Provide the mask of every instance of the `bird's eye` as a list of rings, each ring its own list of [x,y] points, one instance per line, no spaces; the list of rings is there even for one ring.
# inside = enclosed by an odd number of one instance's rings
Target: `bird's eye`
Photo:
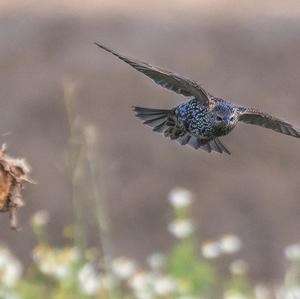
[[[231,118],[230,116],[230,118],[231,123],[234,119],[233,115]]]
[[[218,116],[217,115],[217,119],[216,117],[217,121],[222,121],[222,117]]]

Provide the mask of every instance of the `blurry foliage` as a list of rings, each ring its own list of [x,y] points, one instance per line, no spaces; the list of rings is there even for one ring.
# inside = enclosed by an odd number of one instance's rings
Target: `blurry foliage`
[[[0,249],[0,298],[22,298],[26,299],[39,298],[71,299],[98,298],[104,299],[108,298],[149,299],[171,298],[188,299],[204,298],[245,299],[269,299],[276,298],[281,299],[298,298],[300,281],[299,273],[300,245],[289,246],[286,250],[286,257],[290,264],[287,270],[285,280],[282,286],[270,289],[262,285],[254,286],[247,277],[248,266],[245,261],[235,258],[241,247],[239,239],[233,235],[224,236],[217,240],[199,244],[195,237],[195,229],[178,232],[181,228],[182,215],[188,221],[192,203],[188,202],[184,207],[176,205],[170,200],[176,218],[171,223],[180,225],[171,231],[175,240],[174,245],[164,254],[157,252],[147,258],[148,266],[144,269],[138,266],[136,262],[125,257],[120,257],[109,260],[103,268],[103,261],[106,257],[94,248],[79,248],[74,238],[68,246],[58,248],[50,245],[46,237],[49,223],[51,219],[46,211],[38,211],[32,218],[32,227],[37,237],[37,244],[32,254],[32,264],[23,272],[21,264],[3,244]],[[176,197],[183,190],[177,189],[178,193],[173,193]],[[220,271],[225,264],[228,271]],[[73,229],[68,227],[68,231]]]
[[[198,294],[209,294],[212,289],[214,282],[214,272],[212,266],[207,262],[199,258],[199,254],[196,250],[193,240],[187,240],[187,241],[176,244],[173,249],[170,255],[169,260],[169,271],[177,278],[181,280],[182,285],[184,289],[187,293]]]

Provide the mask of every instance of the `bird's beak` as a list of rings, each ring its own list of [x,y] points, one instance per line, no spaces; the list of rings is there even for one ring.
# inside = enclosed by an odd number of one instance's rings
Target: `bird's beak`
[[[225,117],[224,119],[223,117],[223,121],[225,125],[230,125],[231,121],[230,123],[230,118],[229,117]]]

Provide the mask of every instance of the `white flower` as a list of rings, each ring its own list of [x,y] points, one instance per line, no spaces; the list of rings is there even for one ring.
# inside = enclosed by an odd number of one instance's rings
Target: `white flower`
[[[287,246],[285,250],[285,255],[287,259],[291,261],[294,260],[299,260],[300,258],[300,244],[292,244],[294,245]]]
[[[80,288],[83,293],[87,295],[95,295],[101,287],[100,277],[96,272],[92,264],[88,263],[83,266],[78,275],[79,282]]]
[[[175,280],[170,277],[166,276],[162,277],[160,277],[155,280],[154,285],[154,292],[159,296],[165,296],[169,295],[173,293],[177,290],[177,285],[175,281]]]
[[[4,286],[5,287],[12,287],[16,285],[21,276],[22,272],[22,267],[21,263],[17,260],[7,248],[1,247],[0,250],[0,285]]]
[[[56,278],[60,279],[64,279],[68,277],[71,273],[71,270],[70,265],[65,263],[66,264],[57,264],[53,270],[53,274]]]
[[[7,266],[10,260],[11,254],[8,249],[4,248],[5,247],[0,247],[0,269],[6,267],[6,264]]]
[[[42,260],[38,262],[38,266],[40,271],[43,273],[47,275],[53,275],[54,271],[55,273],[56,264],[49,260],[45,259],[46,260]]]
[[[112,266],[112,270],[115,275],[119,278],[124,280],[127,279],[133,275],[133,274],[136,270],[136,266],[134,262],[126,258],[122,257],[121,257],[114,260],[113,259]]]
[[[255,287],[254,291],[255,295],[255,299],[269,299],[273,297],[271,291],[264,285],[260,284],[256,286]]]
[[[42,227],[48,224],[49,222],[50,217],[48,211],[44,210],[41,210],[37,212],[32,216],[31,222],[32,220],[32,226],[35,227]]]
[[[194,226],[192,222],[189,220],[182,219],[178,219],[171,223],[168,228],[171,233],[177,238],[185,238],[191,235],[191,234],[194,230]]]
[[[165,257],[164,255],[159,253],[155,253],[155,254],[150,255],[147,260],[148,263],[151,269],[155,270],[159,270],[163,268],[164,267],[166,262]]]
[[[203,244],[201,250],[202,248],[202,253],[203,257],[207,258],[208,259],[213,259],[219,257],[221,255],[221,251],[220,248],[219,243],[215,242],[212,242],[210,241]]]
[[[192,193],[189,191],[185,189],[179,188],[175,188],[177,189],[173,189],[169,194],[168,199],[171,205],[175,208],[183,208],[189,206],[192,202]]]
[[[33,252],[33,258],[38,267],[41,272],[47,275],[51,275],[58,279],[64,279],[68,277],[72,272],[72,268],[74,264],[79,258],[79,254],[78,250],[74,247],[67,247],[62,249],[56,248],[52,248],[42,245],[44,246],[37,246]]]
[[[133,289],[135,297],[139,299],[148,299],[153,298],[153,277],[151,274],[143,272],[139,272],[141,273],[136,273],[131,279],[129,282],[129,286]]]
[[[231,273],[234,275],[242,275],[246,273],[248,269],[248,265],[245,261],[241,260],[236,260],[231,263],[229,268]]]
[[[143,272],[139,272],[139,273],[134,274],[132,278],[131,278],[129,282],[129,286],[136,291],[143,291],[149,288],[150,287],[153,280],[151,275],[147,273]]]
[[[296,286],[297,287],[284,288],[280,289],[278,293],[277,294],[277,298],[280,299],[300,299],[300,287]]]
[[[13,292],[6,290],[0,288],[0,298],[7,299],[20,299],[19,295]]]
[[[241,248],[241,242],[239,238],[237,236],[233,235],[226,235],[222,237],[219,243],[220,248],[222,252],[228,254],[232,254],[238,252]]]
[[[1,277],[2,284],[7,287],[14,287],[20,278],[22,273],[22,266],[20,262],[14,259],[10,259],[9,263],[5,269],[4,270]]]

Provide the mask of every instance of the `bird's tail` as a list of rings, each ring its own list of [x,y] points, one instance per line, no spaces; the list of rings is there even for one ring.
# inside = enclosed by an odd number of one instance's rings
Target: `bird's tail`
[[[171,118],[172,114],[172,110],[164,109],[142,108],[144,107],[133,107],[133,111],[135,112],[137,117],[144,121],[143,123],[153,128],[153,131],[163,133],[171,124],[172,120]]]

